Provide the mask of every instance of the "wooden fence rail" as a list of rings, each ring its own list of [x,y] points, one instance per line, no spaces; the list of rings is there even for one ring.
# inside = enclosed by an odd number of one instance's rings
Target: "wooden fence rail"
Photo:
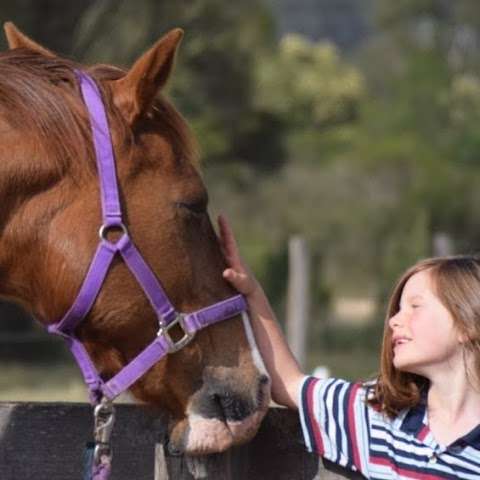
[[[165,446],[166,442],[165,419],[149,413],[143,408],[133,405],[118,405],[116,423],[112,439],[114,454],[112,480],[190,480],[194,479],[239,480],[331,480],[363,478],[330,464],[324,463],[315,455],[308,453],[305,449],[296,412],[271,408],[257,436],[248,444],[234,448],[224,453],[198,457],[176,456],[170,454]],[[87,404],[56,403],[0,403],[0,480],[81,480],[83,447],[90,438],[92,426],[92,410]]]

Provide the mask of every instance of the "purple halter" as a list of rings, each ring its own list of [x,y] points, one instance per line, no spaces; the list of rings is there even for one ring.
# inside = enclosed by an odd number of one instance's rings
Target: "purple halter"
[[[99,90],[93,79],[83,72],[76,71],[85,104],[89,113],[100,183],[103,224],[99,229],[100,242],[80,290],[75,301],[69,310],[59,322],[49,326],[47,331],[61,336],[65,339],[79,366],[89,390],[92,403],[97,404],[95,412],[97,444],[107,445],[113,424],[113,408],[110,402],[127,389],[156,363],[166,355],[176,351],[188,344],[200,329],[244,312],[247,308],[245,300],[240,294],[189,314],[177,312],[169,300],[157,279],[133,243],[123,222],[116,176],[113,149],[105,110]],[[152,343],[110,380],[106,381],[102,379],[81,342],[74,336],[74,330],[90,311],[102,286],[108,270],[116,254],[120,254],[144,291],[157,315],[159,323],[158,335]],[[98,471],[94,478],[107,478],[107,473],[99,473],[109,471],[110,457],[103,463],[97,458]],[[107,232],[112,229],[121,229],[122,235],[115,243],[107,240]],[[172,327],[180,328],[184,334],[180,340],[174,340],[169,333]],[[102,452],[96,452],[96,457],[102,456]]]

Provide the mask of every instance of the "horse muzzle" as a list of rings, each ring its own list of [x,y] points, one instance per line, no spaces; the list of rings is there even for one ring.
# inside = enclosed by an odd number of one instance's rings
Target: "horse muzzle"
[[[192,398],[187,411],[187,417],[175,425],[170,433],[169,449],[171,453],[206,454],[224,451],[231,447],[248,442],[257,432],[263,418],[267,412],[270,400],[270,380],[268,376],[261,374],[256,378],[253,386],[247,391],[240,391],[232,385],[214,382],[205,384]]]

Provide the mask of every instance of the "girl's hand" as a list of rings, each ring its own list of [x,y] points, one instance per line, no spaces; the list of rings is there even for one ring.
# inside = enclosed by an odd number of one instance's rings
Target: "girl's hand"
[[[235,237],[226,217],[219,214],[218,220],[220,245],[229,268],[225,269],[222,276],[237,290],[245,296],[252,296],[260,287],[257,281],[241,258]]]
[[[223,277],[237,290],[245,296],[249,307],[249,317],[257,345],[271,379],[272,398],[278,403],[293,408],[298,408],[299,389],[304,376],[291,352],[279,326],[275,319],[275,315],[260,285],[242,260],[231,228],[225,216],[218,216],[218,222],[220,235],[219,239],[228,267],[223,273]]]

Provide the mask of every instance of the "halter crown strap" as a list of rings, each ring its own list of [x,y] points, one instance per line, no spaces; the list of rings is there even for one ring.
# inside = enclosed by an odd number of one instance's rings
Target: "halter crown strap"
[[[237,295],[195,312],[187,313],[180,313],[176,311],[156,277],[135,246],[122,221],[122,216],[112,143],[106,114],[99,89],[91,77],[84,72],[76,71],[84,101],[89,114],[100,185],[103,224],[100,230],[100,242],[76,299],[71,307],[60,321],[48,327],[49,332],[60,335],[65,339],[80,368],[90,393],[92,403],[98,403],[102,397],[112,400],[128,388],[164,356],[181,348],[190,341],[198,330],[246,311],[247,307],[243,296]],[[159,331],[155,340],[117,374],[106,382],[102,379],[81,342],[74,336],[74,330],[90,311],[98,295],[115,255],[120,255],[144,291],[157,316],[159,323]],[[124,234],[115,242],[108,241],[105,234],[107,229],[114,226],[122,228]],[[179,340],[173,340],[168,332],[175,326],[182,330],[184,336]]]
[[[76,73],[79,80],[82,94],[88,110],[91,126],[97,166],[100,182],[103,224],[104,226],[119,225],[122,221],[122,215],[118,191],[119,193],[115,169],[115,162],[111,137],[105,110],[99,90],[93,79],[83,72],[77,71]]]

